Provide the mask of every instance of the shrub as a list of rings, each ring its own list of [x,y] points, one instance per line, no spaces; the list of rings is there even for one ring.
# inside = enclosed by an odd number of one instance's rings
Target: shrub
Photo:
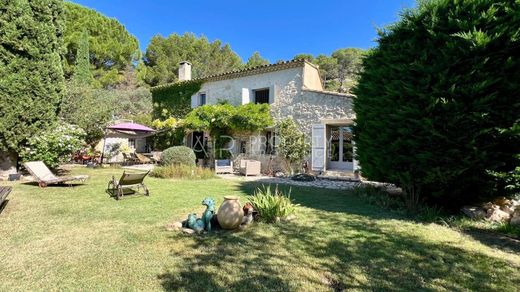
[[[253,196],[249,198],[250,203],[252,204],[254,209],[259,213],[260,220],[269,223],[273,223],[282,218],[286,218],[290,215],[295,213],[295,209],[296,205],[291,202],[290,195],[290,190],[287,196],[282,193],[278,188],[278,185],[273,191],[270,186],[264,186],[256,189]]]
[[[161,161],[163,165],[167,166],[179,164],[177,165],[185,165],[191,167],[195,167],[196,156],[193,150],[188,147],[184,146],[174,146],[164,150],[161,157]]]
[[[305,135],[300,131],[295,123],[292,119],[288,118],[277,124],[278,132],[278,136],[279,142],[277,146],[277,151],[279,155],[283,158],[286,164],[286,169],[292,173],[294,173],[293,168],[293,164],[300,163],[309,152],[310,146],[305,140]]]
[[[518,1],[495,0],[442,0],[438,1],[420,1],[417,9],[404,12],[401,21],[380,32],[378,47],[372,50],[364,60],[364,69],[355,93],[354,108],[357,116],[354,134],[362,175],[368,179],[394,183],[403,188],[408,197],[407,204],[411,208],[423,200],[456,210],[463,204],[469,204],[516,191],[505,186],[520,186],[504,177],[492,173],[500,173],[508,177],[515,176],[513,171],[519,164],[519,125],[520,59],[517,53],[519,45],[518,28],[520,17]]]
[[[210,179],[216,177],[214,171],[208,168],[192,167],[185,165],[170,165],[166,166],[155,167],[151,173],[151,176],[161,178],[191,179]]]
[[[20,155],[22,161],[35,161],[40,160],[50,167],[54,168],[61,162],[67,161],[70,158],[69,155],[79,150],[84,144],[85,132],[79,127],[65,123],[62,123],[28,139],[26,147],[22,148]]]
[[[53,0],[44,1],[1,1],[0,8],[0,119],[0,156],[3,164],[4,151],[15,158],[29,138],[36,135],[56,121],[56,113],[63,95],[64,81],[61,58],[63,45],[63,1]],[[15,162],[16,158],[8,161]]]

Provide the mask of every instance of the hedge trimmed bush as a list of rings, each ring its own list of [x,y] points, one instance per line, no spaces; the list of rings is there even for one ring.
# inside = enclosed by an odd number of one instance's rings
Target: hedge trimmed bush
[[[176,164],[184,165],[192,167],[195,167],[196,156],[193,150],[188,147],[184,146],[175,146],[167,149],[163,151],[161,158],[162,164],[166,166],[171,165],[178,165]]]
[[[64,81],[61,57],[63,45],[63,1],[53,0],[30,1],[24,0],[0,1],[0,138],[0,153],[4,151],[18,153],[29,138],[49,128],[56,120],[56,115],[64,90]]]
[[[514,170],[519,164],[520,127],[519,123],[520,105],[519,99],[520,85],[520,40],[518,28],[520,21],[520,2],[504,0],[442,0],[438,1],[420,1],[417,9],[405,11],[399,22],[380,32],[378,47],[372,50],[364,61],[364,69],[355,93],[354,109],[357,115],[355,134],[357,154],[363,176],[369,179],[395,183],[405,190],[411,207],[422,199],[453,208],[507,194],[506,185],[518,187],[518,183],[506,183],[507,179],[494,174],[499,172],[509,178],[514,177]]]

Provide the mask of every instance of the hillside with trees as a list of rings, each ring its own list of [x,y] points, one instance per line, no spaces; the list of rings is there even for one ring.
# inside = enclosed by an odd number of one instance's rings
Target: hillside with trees
[[[329,56],[322,54],[315,57],[310,54],[299,54],[294,57],[294,59],[305,59],[319,66],[321,76],[325,90],[350,93],[357,83],[359,79],[359,75],[362,71],[362,59],[366,52],[363,50],[355,48],[345,48],[336,50]]]

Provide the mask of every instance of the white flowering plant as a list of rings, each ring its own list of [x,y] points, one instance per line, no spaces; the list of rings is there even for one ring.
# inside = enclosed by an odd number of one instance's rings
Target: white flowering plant
[[[60,122],[53,126],[28,139],[26,145],[21,149],[20,154],[22,161],[36,161],[40,160],[50,167],[57,167],[59,163],[69,160],[71,154],[81,149],[81,148],[85,143],[84,139],[86,134],[84,130],[77,126],[62,122]]]

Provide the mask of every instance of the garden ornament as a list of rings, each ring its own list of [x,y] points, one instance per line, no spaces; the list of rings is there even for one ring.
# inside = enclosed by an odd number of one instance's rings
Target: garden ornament
[[[202,201],[202,205],[206,205],[206,210],[202,213],[202,218],[197,218],[196,214],[194,213],[189,214],[186,224],[188,228],[195,230],[197,232],[201,232],[204,230],[211,232],[211,220],[215,212],[215,204],[213,198],[206,198]]]

